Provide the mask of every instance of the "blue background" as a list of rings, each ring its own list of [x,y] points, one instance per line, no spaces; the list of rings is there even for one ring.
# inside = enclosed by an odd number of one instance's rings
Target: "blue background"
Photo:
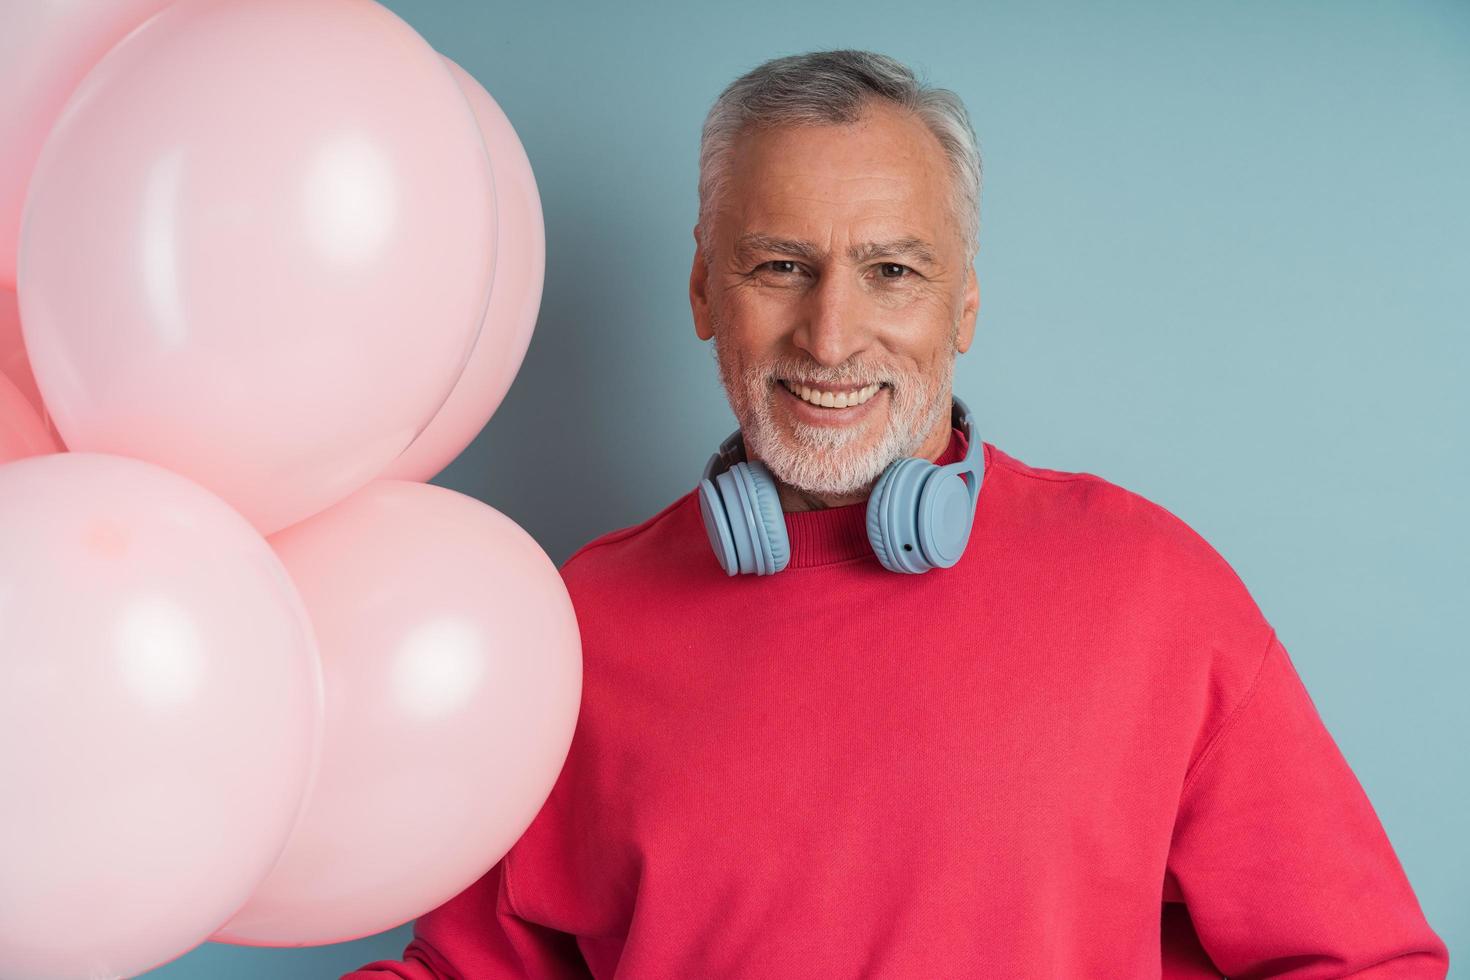
[[[769,57],[820,48],[866,47],[896,56],[966,99],[985,162],[977,341],[957,365],[956,388],[976,411],[983,438],[1032,465],[1096,473],[1162,504],[1203,534],[1237,570],[1285,643],[1325,722],[1369,794],[1433,926],[1451,947],[1453,975],[1470,977],[1470,735],[1464,701],[1470,673],[1470,523],[1467,519],[1470,329],[1470,2],[952,2],[518,4],[396,0],[388,6],[486,85],[517,127],[538,177],[548,230],[548,269],[541,318],[519,379],[479,440],[435,482],[478,496],[520,522],[559,563],[591,536],[640,521],[692,487],[713,446],[734,427],[708,347],[694,337],[687,300],[700,124],[711,101],[733,77]],[[159,978],[327,978],[404,948],[408,926],[364,940],[316,949],[260,950],[208,944],[148,975]]]

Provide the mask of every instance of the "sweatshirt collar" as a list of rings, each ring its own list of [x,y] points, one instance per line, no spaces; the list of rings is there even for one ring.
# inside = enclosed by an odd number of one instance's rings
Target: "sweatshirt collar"
[[[867,500],[852,504],[809,511],[784,513],[790,547],[789,568],[812,567],[874,555],[868,539],[866,524]],[[938,466],[962,460],[967,450],[966,437],[957,429],[952,429],[949,443],[935,461]]]

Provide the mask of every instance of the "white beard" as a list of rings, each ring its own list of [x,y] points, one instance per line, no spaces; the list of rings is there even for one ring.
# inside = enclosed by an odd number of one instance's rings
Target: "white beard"
[[[846,364],[837,368],[825,368],[803,359],[782,359],[748,367],[736,378],[719,340],[727,333],[716,325],[714,355],[728,399],[741,428],[748,454],[761,460],[778,480],[807,493],[824,496],[850,496],[868,492],[885,469],[895,460],[915,454],[949,412],[955,356],[945,357],[941,374],[935,377]],[[887,425],[876,443],[866,447],[856,444],[865,431],[862,426],[816,426],[788,417],[790,437],[777,421],[774,399],[787,395],[776,390],[779,377],[798,377],[820,384],[889,383]]]

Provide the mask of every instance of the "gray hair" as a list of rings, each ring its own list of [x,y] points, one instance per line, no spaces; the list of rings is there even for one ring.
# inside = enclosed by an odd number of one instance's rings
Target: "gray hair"
[[[748,127],[791,125],[850,124],[858,121],[867,99],[884,99],[916,114],[934,134],[948,158],[955,191],[952,205],[970,261],[978,249],[981,161],[977,142],[965,105],[954,92],[920,82],[911,69],[893,58],[867,51],[833,50],[784,57],[767,61],[734,81],[723,91],[709,111],[702,130],[699,165],[699,212],[700,242],[707,259],[710,253],[708,217],[727,183],[729,160],[736,139]]]

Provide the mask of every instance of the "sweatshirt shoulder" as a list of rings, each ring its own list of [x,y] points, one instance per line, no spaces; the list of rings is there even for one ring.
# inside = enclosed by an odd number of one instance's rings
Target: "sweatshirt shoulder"
[[[1219,554],[1191,525],[1161,504],[1128,487],[1092,472],[1059,470],[1033,466],[992,446],[987,462],[1013,484],[1009,497],[1017,507],[1028,515],[1055,528],[1081,533],[1100,541],[1108,540],[1175,549],[1185,556],[1217,560]]]
[[[1095,590],[1103,609],[1124,610],[1130,621],[1155,623],[1171,639],[1171,650],[1197,668],[1196,676],[1207,678],[1214,708],[1237,703],[1258,669],[1274,630],[1242,578],[1216,547],[1181,517],[1142,494],[1092,473],[1039,469],[998,451],[994,455],[994,473],[1002,478],[996,494],[996,538],[1006,542],[1008,559],[1040,566],[1036,575],[1063,576],[1069,589]]]
[[[691,489],[642,522],[610,531],[592,539],[576,550],[561,566],[561,574],[568,585],[611,575],[623,578],[665,562],[649,562],[651,556],[660,555],[667,558],[687,541],[690,521],[699,522],[697,491]]]
[[[1092,472],[1059,470],[1033,466],[995,448],[988,461],[1008,485],[997,497],[1004,505],[1003,519],[1017,526],[1027,540],[1047,540],[1076,558],[1087,557],[1130,577],[1135,587],[1152,588],[1204,603],[1232,617],[1258,620],[1258,610],[1239,574],[1215,546],[1181,516],[1139,492]]]

